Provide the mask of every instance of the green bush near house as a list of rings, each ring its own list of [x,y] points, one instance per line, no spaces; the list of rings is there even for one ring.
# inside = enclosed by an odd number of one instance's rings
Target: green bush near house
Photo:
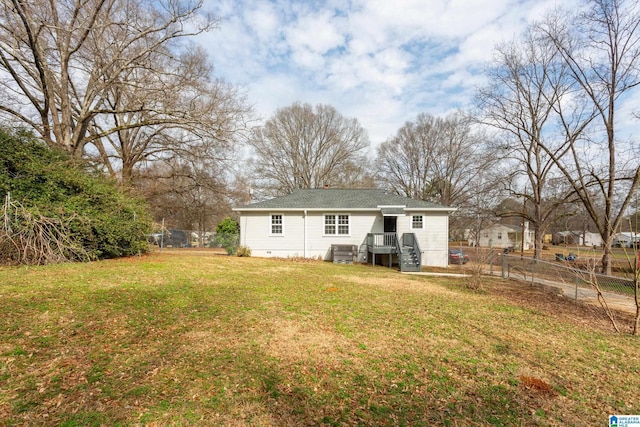
[[[215,243],[226,250],[227,254],[234,255],[238,249],[239,241],[239,235],[240,229],[237,221],[229,217],[227,217],[216,226],[216,236]]]

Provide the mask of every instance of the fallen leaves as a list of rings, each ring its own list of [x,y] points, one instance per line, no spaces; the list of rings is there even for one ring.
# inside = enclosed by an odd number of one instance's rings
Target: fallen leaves
[[[533,377],[523,375],[519,377],[521,386],[526,390],[531,391],[544,395],[553,396],[557,396],[558,393],[553,389],[551,385],[540,379]]]

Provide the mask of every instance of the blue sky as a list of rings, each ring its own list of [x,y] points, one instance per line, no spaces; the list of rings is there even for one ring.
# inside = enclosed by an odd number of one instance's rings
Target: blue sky
[[[498,42],[511,40],[530,23],[543,16],[544,12],[557,4],[555,0],[331,0],[319,1],[267,0],[208,0],[204,8],[221,19],[219,28],[200,36],[198,40],[208,52],[215,68],[214,75],[244,89],[256,112],[265,120],[278,109],[298,101],[313,104],[324,103],[332,105],[344,116],[356,118],[367,131],[373,147],[394,135],[405,122],[413,121],[421,111],[442,117],[458,108],[466,108],[470,105],[475,89],[486,82],[482,72],[492,57],[494,47]]]

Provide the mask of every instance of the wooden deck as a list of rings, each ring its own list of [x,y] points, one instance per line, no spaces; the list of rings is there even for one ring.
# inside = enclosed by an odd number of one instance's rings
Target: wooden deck
[[[403,234],[401,240],[396,232],[392,233],[369,233],[367,236],[367,252],[371,255],[372,265],[375,265],[376,259],[376,255],[388,255],[389,265],[390,269],[393,264],[393,255],[397,255],[401,271],[420,271],[421,267],[421,253],[414,234],[410,233]]]
[[[374,254],[395,254],[399,253],[399,249],[397,233],[369,233],[367,236],[367,247],[368,251]]]

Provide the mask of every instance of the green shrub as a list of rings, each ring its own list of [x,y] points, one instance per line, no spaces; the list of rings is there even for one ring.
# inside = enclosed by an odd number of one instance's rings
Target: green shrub
[[[90,259],[102,259],[136,254],[148,250],[147,236],[151,227],[151,219],[147,212],[146,203],[119,190],[117,183],[98,173],[87,170],[79,163],[61,151],[51,149],[29,134],[22,132],[13,132],[0,128],[0,196],[4,199],[8,198],[36,216],[60,220],[65,226],[70,244],[83,248]]]
[[[215,243],[226,250],[227,254],[232,255],[236,253],[239,243],[239,225],[237,221],[231,218],[227,217],[216,226],[216,236]]]

